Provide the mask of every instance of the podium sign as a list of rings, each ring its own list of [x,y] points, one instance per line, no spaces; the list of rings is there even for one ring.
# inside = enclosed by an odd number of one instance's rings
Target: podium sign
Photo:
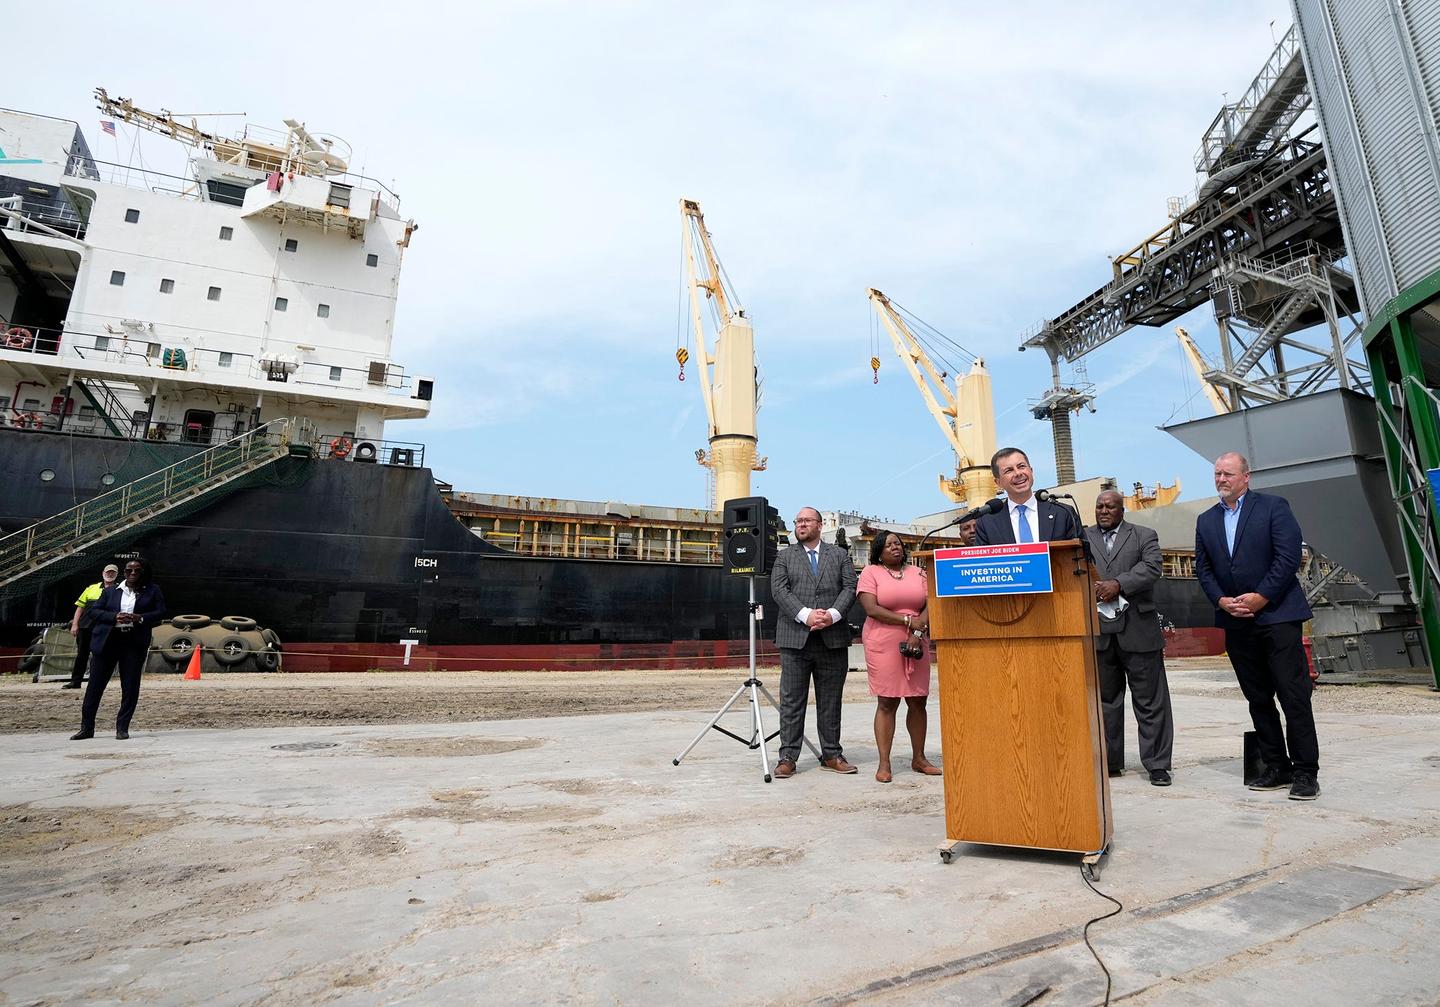
[[[1051,593],[1053,588],[1049,542],[992,545],[937,549],[934,554],[934,590],[937,598],[971,597],[1022,594]]]

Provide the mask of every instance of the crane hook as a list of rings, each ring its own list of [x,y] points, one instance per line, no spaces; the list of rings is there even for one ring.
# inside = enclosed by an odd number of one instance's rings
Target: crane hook
[[[681,347],[676,350],[675,356],[679,364],[679,368],[678,380],[682,382],[685,381],[684,367],[689,358],[688,349]]]
[[[880,367],[880,359],[876,356],[871,356],[870,365],[874,373],[873,382],[871,383],[878,385],[878,371]]]

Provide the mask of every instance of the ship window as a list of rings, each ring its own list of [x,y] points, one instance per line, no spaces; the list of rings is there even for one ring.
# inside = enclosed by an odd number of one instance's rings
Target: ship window
[[[6,395],[0,395],[0,412],[7,411],[9,410],[11,402],[10,396]]]
[[[93,426],[96,417],[96,413],[93,406],[82,406],[79,411],[79,420],[84,423]]]
[[[116,270],[112,270],[110,277],[110,284],[116,286],[123,286],[126,274],[122,271]]]
[[[249,186],[225,182],[210,178],[206,183],[207,192],[211,202],[239,207],[243,206],[245,190]],[[258,184],[263,178],[249,184]]]
[[[218,366],[227,368],[232,366],[233,354],[230,352],[221,351],[218,355]]]
[[[287,311],[288,305],[288,299],[284,297],[276,297],[274,305],[274,310],[278,312],[283,312]]]
[[[378,255],[374,253],[371,253],[366,255],[366,265],[369,267],[378,267]]]
[[[107,472],[103,474],[100,481],[103,486],[111,486],[115,484],[116,480],[115,474]]]
[[[284,246],[284,250],[287,252],[294,252],[298,251],[298,241],[295,239],[286,239]]]
[[[350,208],[352,187],[341,183],[331,183],[328,204],[347,209]]]
[[[130,208],[125,211],[125,222],[130,223],[138,223],[140,216],[140,211],[134,208]]]
[[[39,471],[39,477],[42,482],[50,482],[54,480],[56,476],[56,474],[53,469],[46,468]]]
[[[336,382],[340,381],[342,376],[342,368],[338,366],[331,366],[329,369],[329,380]]]
[[[207,299],[210,301],[219,301],[221,297],[221,288],[216,286],[212,286],[208,288]]]
[[[109,340],[108,336],[99,335],[94,337],[94,347],[96,351],[101,352],[108,350]]]
[[[227,226],[221,226],[219,233],[219,240],[226,241],[232,240],[233,236],[233,227]]]
[[[38,398],[26,398],[24,402],[22,410],[28,412],[34,412],[39,410],[40,406],[40,402]]]
[[[169,294],[173,292],[174,288],[174,280],[169,278],[161,278],[159,290],[163,294]]]
[[[317,307],[317,317],[324,318],[328,318],[330,314],[330,306],[327,304],[319,304]]]
[[[146,355],[148,359],[160,358],[162,351],[161,344],[156,342],[148,342],[146,350]]]

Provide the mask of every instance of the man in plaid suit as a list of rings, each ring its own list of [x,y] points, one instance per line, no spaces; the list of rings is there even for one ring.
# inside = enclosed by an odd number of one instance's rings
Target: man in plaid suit
[[[848,648],[852,637],[844,616],[856,597],[857,576],[848,551],[821,541],[821,519],[818,510],[805,506],[794,519],[796,544],[779,554],[770,578],[772,597],[778,609],[776,641],[781,653],[780,717],[781,725],[779,759],[774,775],[779,780],[794,776],[802,739],[811,678],[815,684],[817,723],[823,768],[841,774],[856,774],[857,768],[845,760],[840,742],[841,704],[848,667]]]

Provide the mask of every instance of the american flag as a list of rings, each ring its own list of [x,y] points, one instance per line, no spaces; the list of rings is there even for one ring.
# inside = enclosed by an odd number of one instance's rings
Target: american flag
[[[116,126],[113,121],[105,120],[100,120],[100,127],[102,132],[113,137],[117,135],[116,130]]]

